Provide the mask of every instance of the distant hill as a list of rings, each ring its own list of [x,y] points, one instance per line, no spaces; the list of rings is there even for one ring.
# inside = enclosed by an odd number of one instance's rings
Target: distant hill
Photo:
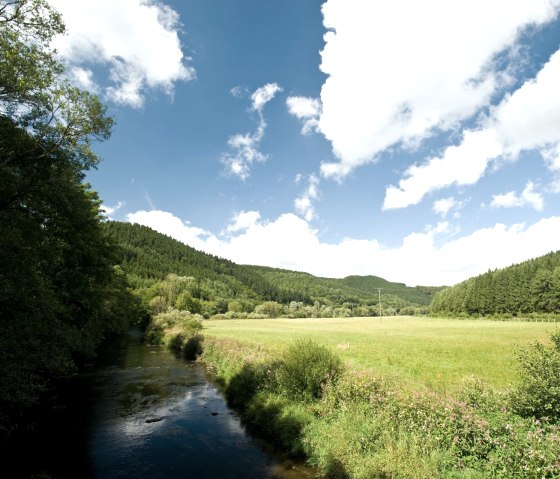
[[[400,308],[411,305],[422,306],[428,306],[438,288],[430,290],[419,287],[409,287],[402,283],[394,283],[375,276],[349,276],[342,279],[324,278],[305,273],[267,267],[251,266],[274,284],[285,287],[289,285],[296,288],[318,301],[331,302],[339,304],[346,303],[377,304],[379,299],[379,292],[377,288],[381,288],[381,294],[382,302],[388,306]]]
[[[505,268],[492,271],[469,279],[450,288],[444,289],[435,296],[430,309],[434,314],[467,315],[473,316],[498,314],[511,315],[534,313],[560,313],[560,250],[528,261]]]
[[[399,310],[406,307],[428,306],[438,288],[408,287],[401,283],[393,283],[374,276],[350,276],[343,279],[321,278],[305,273],[259,266],[240,265],[222,258],[204,253],[147,227],[128,223],[109,221],[104,224],[109,237],[120,247],[121,265],[134,288],[147,288],[173,274],[195,278],[206,292],[205,297],[227,303],[232,300],[244,300],[252,302],[275,301],[286,304],[293,301],[308,304],[317,302],[331,306],[345,305],[350,308],[365,305],[378,305],[379,292],[377,288],[381,288],[381,299],[384,306]]]

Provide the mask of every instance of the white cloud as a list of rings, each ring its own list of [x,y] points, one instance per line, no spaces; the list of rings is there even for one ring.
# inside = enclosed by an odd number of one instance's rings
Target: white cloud
[[[319,196],[319,178],[313,174],[309,176],[307,188],[304,191],[293,203],[297,213],[304,217],[306,221],[312,221],[316,216],[314,202]],[[296,183],[301,182],[301,175],[296,175]]]
[[[398,187],[392,186],[387,187],[383,208],[385,209],[402,208],[419,203],[428,192],[453,185],[470,185],[476,183],[486,170],[490,160],[496,157],[502,153],[502,149],[496,138],[495,130],[465,131],[463,141],[460,146],[452,146],[446,149],[441,157],[432,158],[422,165],[413,165],[406,170],[405,177],[399,181]]]
[[[106,215],[109,219],[113,219],[113,215],[125,205],[125,201],[118,201],[118,202],[115,206],[111,206],[104,204],[101,206],[101,210],[104,211]]]
[[[233,152],[222,154],[220,162],[225,166],[225,173],[239,177],[242,180],[246,180],[250,175],[251,165],[256,162],[262,162],[266,161],[268,157],[259,150],[259,145],[264,136],[267,125],[264,119],[263,113],[263,109],[266,104],[273,99],[276,94],[283,90],[277,83],[269,83],[258,89],[251,95],[252,106],[252,110],[257,112],[259,117],[259,124],[255,133],[236,134],[231,136],[228,140],[228,144],[233,150]]]
[[[79,71],[74,68],[81,68],[83,72],[89,71],[83,65],[101,65],[109,69],[109,82],[104,91],[109,98],[117,102],[137,107],[142,106],[146,91],[153,88],[162,90],[168,94],[172,94],[175,82],[194,78],[195,72],[183,54],[178,34],[180,27],[179,16],[172,8],[159,1],[153,0],[48,0],[62,15],[69,34],[57,38],[54,45],[69,64],[71,74]],[[88,82],[93,83],[93,79],[89,77]]]
[[[199,250],[214,254],[219,250],[220,241],[211,233],[201,228],[195,227],[175,216],[172,213],[159,210],[153,210],[149,211],[141,210],[134,213],[130,213],[126,216],[128,222],[147,226],[163,234],[167,235]]]
[[[95,94],[99,93],[99,85],[97,85],[93,78],[93,73],[90,69],[75,66],[70,68],[68,72],[71,80],[76,86],[80,88],[88,91]]]
[[[232,221],[227,227],[227,233],[235,233],[245,231],[258,223],[260,219],[260,213],[257,211],[242,211],[233,215]]]
[[[497,208],[504,207],[502,208],[521,207],[527,205],[531,206],[538,211],[542,211],[544,205],[544,201],[542,195],[534,190],[534,182],[529,181],[520,195],[518,195],[513,191],[503,194],[494,195],[490,207]]]
[[[542,153],[543,157],[550,171],[555,172],[560,172],[560,141],[556,146],[546,149]]]
[[[247,94],[248,92],[246,88],[240,85],[238,85],[230,89],[230,94],[236,98],[240,98]]]
[[[318,131],[319,125],[319,119],[321,112],[321,104],[320,99],[299,96],[287,97],[286,103],[289,113],[299,119],[303,121],[302,134],[306,135],[314,131]]]
[[[447,147],[442,156],[437,158],[432,158],[420,166],[415,165],[407,169],[398,186],[389,186],[386,190],[384,209],[405,207],[419,203],[428,192],[454,185],[468,185],[476,183],[485,173],[493,159],[500,158],[515,160],[521,151],[539,149],[551,169],[556,168],[557,160],[555,154],[560,148],[560,96],[557,91],[560,80],[560,50],[553,54],[534,79],[526,81],[520,88],[504,98],[500,104],[493,109],[483,128],[477,131],[464,130],[462,142],[458,145]]]
[[[263,107],[270,101],[274,98],[276,94],[282,91],[282,88],[276,83],[269,83],[259,88],[251,95],[252,105],[252,109],[255,111],[262,112]]]
[[[374,160],[383,151],[395,144],[413,147],[437,130],[446,130],[477,113],[481,107],[486,106],[492,95],[511,80],[508,73],[500,72],[493,60],[496,54],[515,46],[516,39],[525,26],[542,24],[556,18],[560,0],[494,0],[447,1],[443,0],[376,2],[365,0],[327,0],[323,6],[324,24],[329,30],[325,36],[326,44],[322,53],[321,70],[328,75],[321,92],[322,112],[319,125],[320,130],[331,143],[338,162],[324,163],[321,171],[326,176],[341,177],[361,165]],[[517,56],[511,55],[510,61],[515,62]]]
[[[444,218],[452,211],[464,207],[464,202],[457,201],[454,197],[449,197],[447,198],[443,198],[435,201],[432,208],[434,212],[440,215]]]
[[[255,212],[247,212],[243,221],[246,228],[239,228],[237,235],[228,235],[225,239],[221,239],[207,231],[191,226],[170,213],[159,211],[140,211],[128,215],[128,221],[143,224],[203,251],[227,258],[241,264],[256,264],[305,271],[324,277],[342,277],[354,274],[380,276],[392,281],[404,282],[410,285],[451,285],[491,269],[505,267],[558,249],[557,233],[560,229],[560,217],[545,218],[531,225],[515,224],[508,226],[500,224],[487,228],[482,228],[469,235],[442,242],[451,229],[447,222],[442,222],[425,232],[408,234],[398,247],[386,248],[374,240],[345,239],[336,244],[320,242],[317,231],[311,228],[308,222],[291,213],[281,215],[274,221],[260,222]]]

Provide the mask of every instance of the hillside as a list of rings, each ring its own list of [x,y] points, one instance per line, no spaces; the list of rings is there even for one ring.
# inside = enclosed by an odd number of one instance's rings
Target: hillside
[[[324,278],[305,273],[267,267],[251,266],[272,283],[284,287],[291,285],[317,301],[339,303],[378,304],[379,296],[378,288],[381,288],[381,298],[383,303],[394,308],[400,308],[412,305],[429,306],[435,292],[442,288],[435,288],[433,292],[425,290],[420,287],[409,287],[402,283],[394,283],[375,276],[349,276],[342,279]]]
[[[266,301],[273,301],[287,305],[294,302],[304,305],[322,305],[334,308],[344,308],[352,314],[367,314],[377,310],[379,295],[377,288],[381,288],[381,299],[383,307],[398,311],[405,308],[426,307],[432,299],[433,293],[430,289],[411,288],[399,283],[392,283],[374,276],[361,277],[353,276],[342,279],[320,278],[310,274],[260,266],[239,265],[231,261],[204,253],[147,227],[134,224],[110,221],[104,224],[109,237],[120,247],[121,266],[126,273],[133,288],[148,302],[156,296],[157,284],[165,280],[170,275],[191,278],[190,295],[206,307],[205,313],[209,315],[226,312],[231,301],[239,302],[243,311],[252,311],[254,307]]]
[[[513,316],[532,313],[543,314],[560,312],[560,250],[528,261],[505,268],[492,271],[469,279],[461,283],[437,293],[431,305],[431,310],[434,314],[447,315],[445,314],[475,316],[500,314]]]

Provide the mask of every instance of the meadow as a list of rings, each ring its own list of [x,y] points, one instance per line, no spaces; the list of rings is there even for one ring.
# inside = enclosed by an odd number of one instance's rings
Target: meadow
[[[212,320],[204,322],[204,336],[235,339],[244,343],[257,345],[261,350],[272,353],[278,353],[297,339],[310,338],[334,351],[352,370],[368,370],[377,375],[395,378],[414,387],[426,387],[440,391],[451,389],[465,378],[473,375],[499,389],[508,387],[517,381],[515,352],[535,341],[547,342],[551,332],[555,331],[559,326],[553,323],[534,323],[525,322],[404,317],[399,316],[378,318],[263,319],[253,320]]]

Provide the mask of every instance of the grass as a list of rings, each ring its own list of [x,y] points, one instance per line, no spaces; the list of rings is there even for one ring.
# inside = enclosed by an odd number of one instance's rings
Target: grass
[[[440,391],[450,390],[465,378],[474,375],[498,388],[504,388],[517,381],[515,350],[536,340],[546,342],[551,334],[558,326],[551,323],[538,323],[461,320],[432,318],[386,317],[380,322],[379,318],[228,320],[213,320],[204,322],[204,335],[211,337],[232,338],[245,343],[258,344],[260,349],[273,353],[283,350],[293,341],[303,338],[310,338],[331,348],[353,369],[369,370],[380,375],[397,378],[415,387],[424,386]]]

